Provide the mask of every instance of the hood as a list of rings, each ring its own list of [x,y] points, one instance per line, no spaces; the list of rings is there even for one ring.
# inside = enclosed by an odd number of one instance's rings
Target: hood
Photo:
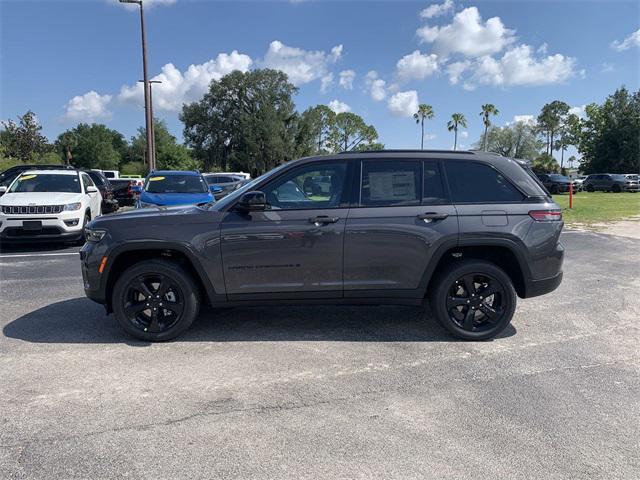
[[[161,206],[186,205],[190,205],[209,202],[213,200],[213,196],[209,192],[195,193],[151,193],[143,190],[140,197],[140,201]]]
[[[184,225],[204,223],[212,224],[222,218],[222,213],[208,209],[204,209],[191,205],[183,205],[181,206],[161,206],[131,210],[97,217],[90,224],[91,228],[130,228],[143,235],[148,235],[152,230],[145,229],[145,227],[163,225],[170,225],[174,229]]]
[[[64,205],[81,201],[83,194],[79,193],[49,192],[27,192],[23,193],[6,193],[0,197],[0,205],[28,205],[32,204],[37,205]]]

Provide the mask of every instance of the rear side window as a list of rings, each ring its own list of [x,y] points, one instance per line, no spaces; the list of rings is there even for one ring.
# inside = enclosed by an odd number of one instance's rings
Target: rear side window
[[[421,180],[422,166],[420,161],[362,161],[362,177],[360,197],[360,204],[364,206],[392,206],[419,205],[421,201]]]
[[[494,203],[522,201],[524,197],[504,176],[490,166],[476,162],[462,161],[450,161],[445,164],[448,179],[454,202],[459,203]]]
[[[428,160],[423,162],[423,194],[422,203],[426,205],[432,204],[441,204],[448,203],[448,201],[444,188],[443,180],[438,162]]]

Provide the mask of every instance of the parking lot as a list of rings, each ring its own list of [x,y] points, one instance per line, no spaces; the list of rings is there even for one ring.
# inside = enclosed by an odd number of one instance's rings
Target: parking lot
[[[640,240],[590,232],[566,231],[562,240],[566,247],[565,280],[551,295],[520,301],[512,326],[494,341],[479,343],[455,341],[429,319],[427,309],[403,307],[246,308],[203,312],[193,328],[176,342],[150,345],[127,338],[102,307],[84,298],[76,247],[27,247],[0,251],[0,406],[0,478],[101,478],[106,477],[159,478],[563,478],[638,478],[640,474],[640,334]]]

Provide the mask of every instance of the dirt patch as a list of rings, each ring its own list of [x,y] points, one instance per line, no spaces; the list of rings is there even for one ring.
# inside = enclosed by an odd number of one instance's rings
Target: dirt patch
[[[636,216],[628,219],[614,222],[602,223],[593,223],[589,224],[573,223],[566,226],[570,229],[585,231],[594,231],[619,236],[637,239],[640,239],[640,216]]]

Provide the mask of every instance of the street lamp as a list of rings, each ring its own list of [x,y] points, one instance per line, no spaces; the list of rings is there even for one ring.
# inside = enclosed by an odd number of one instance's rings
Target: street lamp
[[[153,122],[151,109],[150,88],[147,72],[147,65],[146,44],[144,23],[143,2],[142,0],[119,0],[120,3],[133,4],[138,4],[140,8],[141,30],[142,45],[143,67],[144,98],[145,102],[145,116],[147,147],[147,160],[150,170],[155,170],[155,157],[152,150],[153,144],[152,132],[153,126]]]
[[[150,114],[152,119],[151,126],[151,137],[152,145],[146,149],[149,150],[150,147],[152,153],[154,166],[156,166],[156,154],[155,137],[155,133],[153,121],[154,117],[153,116],[153,109],[152,88],[152,84],[159,84],[163,82],[159,80],[148,80],[149,88],[149,106]],[[138,80],[138,82],[144,83],[144,80]]]

